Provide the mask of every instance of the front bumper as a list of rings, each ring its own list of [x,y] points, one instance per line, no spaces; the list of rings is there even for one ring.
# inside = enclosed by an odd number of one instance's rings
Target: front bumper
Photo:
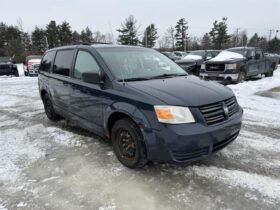
[[[210,73],[200,73],[200,77],[206,80],[210,80],[223,81],[232,82],[232,81],[234,82],[238,80],[238,73],[233,73],[235,74],[229,73],[220,73],[212,72]]]
[[[204,158],[225,147],[236,139],[241,128],[243,109],[240,107],[238,112],[230,119],[214,126],[209,126],[199,123],[189,124],[173,125],[161,124],[160,130],[154,130],[151,132],[145,132],[144,134],[146,141],[147,155],[149,160],[161,162],[174,163],[186,163]]]
[[[28,73],[30,76],[37,76],[38,74],[38,70],[29,70]]]

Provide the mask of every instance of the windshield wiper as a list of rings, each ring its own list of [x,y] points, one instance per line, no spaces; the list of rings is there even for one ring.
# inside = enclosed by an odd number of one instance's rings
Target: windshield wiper
[[[135,77],[137,78],[132,78],[122,79],[124,80],[120,79],[117,81],[137,81],[148,80],[151,78],[147,77]]]
[[[149,78],[151,79],[164,78],[177,77],[182,76],[186,76],[189,74],[179,74],[173,73],[175,74],[163,74],[151,77]]]

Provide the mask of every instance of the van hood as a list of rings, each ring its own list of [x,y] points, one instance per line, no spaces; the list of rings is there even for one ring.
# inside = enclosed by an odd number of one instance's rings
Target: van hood
[[[177,77],[164,79],[160,79],[140,81],[128,82],[126,86],[132,88],[136,91],[139,91],[146,94],[156,98],[161,101],[169,105],[190,106],[195,107],[213,103],[227,99],[234,96],[233,92],[228,88],[224,86],[217,83],[212,82],[204,81],[197,77],[193,76],[187,76],[185,77]]]

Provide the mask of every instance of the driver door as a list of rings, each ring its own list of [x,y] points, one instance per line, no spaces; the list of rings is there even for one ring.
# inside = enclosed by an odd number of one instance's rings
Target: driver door
[[[248,67],[247,76],[251,76],[259,74],[258,73],[258,62],[259,61],[255,60],[255,54],[256,54],[255,50],[251,50],[249,51],[248,52]]]

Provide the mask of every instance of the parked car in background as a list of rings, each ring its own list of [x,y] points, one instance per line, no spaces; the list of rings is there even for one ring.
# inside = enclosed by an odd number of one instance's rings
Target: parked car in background
[[[40,64],[42,57],[43,56],[37,55],[30,55],[32,56],[27,56],[25,61],[24,64],[24,72],[25,76],[34,76],[38,75],[38,68]]]
[[[108,45],[77,45],[52,49],[46,52],[40,65],[38,81],[39,89],[47,117],[54,121],[64,118],[71,120],[80,126],[112,141],[114,152],[121,163],[128,167],[133,168],[144,166],[148,160],[152,161],[176,163],[185,163],[204,158],[228,145],[236,139],[240,131],[243,112],[236,99],[232,90],[221,85],[204,81],[194,76],[188,74],[181,68],[165,56],[152,49],[130,46]]]
[[[196,50],[198,51],[193,51],[189,52],[189,54],[181,59],[182,60],[178,60],[175,62],[187,72],[190,74],[195,74],[193,75],[199,76],[199,73],[201,68],[201,64],[205,61],[215,57],[217,55],[222,51],[216,50]]]
[[[174,61],[181,59],[181,57],[174,54],[176,53],[173,52],[161,52],[161,53],[169,58]]]
[[[179,51],[174,51],[174,53],[175,55],[180,57],[181,58],[182,58],[188,55],[189,52]]]
[[[7,76],[13,75],[17,77],[19,76],[18,70],[16,65],[13,62],[12,58],[8,57],[0,57],[0,76],[6,75]]]
[[[278,58],[274,56],[265,56],[262,50],[258,48],[252,47],[238,47],[236,48],[231,48],[221,52],[219,55],[214,58],[207,61],[202,64],[200,76],[205,79],[216,80],[222,82],[232,82],[237,83],[242,82],[247,79],[253,76],[257,76],[259,74],[263,74],[267,77],[273,76],[273,71],[277,68]]]

